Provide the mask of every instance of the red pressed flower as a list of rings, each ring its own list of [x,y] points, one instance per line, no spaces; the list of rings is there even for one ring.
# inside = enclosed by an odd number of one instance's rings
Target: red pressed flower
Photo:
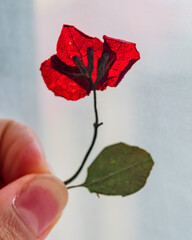
[[[53,91],[55,95],[64,97],[69,100],[77,100],[86,96],[94,89],[99,90],[104,90],[107,86],[116,87],[127,72],[140,57],[139,53],[136,49],[135,44],[125,41],[103,36],[104,42],[102,42],[97,38],[86,35],[74,27],[75,26],[64,25],[57,44],[57,53],[47,60],[43,62],[40,69],[44,80],[48,88]]]

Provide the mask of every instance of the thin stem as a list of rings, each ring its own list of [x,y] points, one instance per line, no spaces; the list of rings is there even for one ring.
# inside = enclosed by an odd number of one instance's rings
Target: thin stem
[[[77,188],[78,187],[82,187],[84,185],[82,184],[78,184],[80,185],[75,185],[67,187],[67,189]]]
[[[66,185],[69,184],[71,182],[78,176],[85,164],[91,151],[92,151],[94,145],[97,137],[98,129],[99,126],[103,124],[101,123],[99,123],[97,107],[97,103],[96,92],[95,86],[92,79],[91,77],[91,81],[93,89],[94,106],[95,120],[95,122],[93,126],[94,126],[94,132],[92,141],[88,150],[86,153],[84,158],[80,166],[74,175],[63,183]]]

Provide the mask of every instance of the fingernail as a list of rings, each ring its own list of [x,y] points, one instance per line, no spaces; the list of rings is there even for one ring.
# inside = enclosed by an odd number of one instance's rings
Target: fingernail
[[[61,214],[66,204],[67,200],[67,191],[64,185],[61,181],[54,177],[49,175],[40,175],[30,183],[15,197],[13,202],[13,206],[17,214],[29,229],[33,232],[35,236],[39,237]]]

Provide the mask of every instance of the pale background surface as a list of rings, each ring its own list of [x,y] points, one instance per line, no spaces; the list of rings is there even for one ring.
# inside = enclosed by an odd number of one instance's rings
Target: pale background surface
[[[19,0],[0,0],[0,117],[14,118],[24,122],[36,130],[43,144],[47,158],[57,176],[62,179],[66,179],[75,171],[89,144],[92,136],[92,125],[94,118],[92,107],[92,97],[87,97],[77,102],[69,102],[61,98],[56,98],[51,92],[47,90],[40,76],[39,68],[40,63],[55,53],[56,42],[63,24],[74,25],[87,34],[101,38],[103,34],[137,43],[137,47],[141,54],[141,60],[137,62],[116,89],[109,89],[98,94],[98,100],[100,119],[104,124],[100,129],[96,146],[89,160],[88,166],[93,158],[98,154],[103,147],[120,141],[139,146],[149,151],[156,163],[145,188],[138,193],[126,198],[116,197],[103,197],[99,199],[85,189],[78,189],[70,190],[69,202],[63,216],[48,238],[50,240],[102,240],[106,239],[115,240],[189,240],[192,235],[191,221],[192,211],[192,178],[191,174],[192,164],[192,113],[191,109],[192,101],[192,72],[191,68],[192,56],[192,2],[188,0],[96,0],[37,0],[33,1]],[[86,170],[75,183],[80,183],[85,179]]]

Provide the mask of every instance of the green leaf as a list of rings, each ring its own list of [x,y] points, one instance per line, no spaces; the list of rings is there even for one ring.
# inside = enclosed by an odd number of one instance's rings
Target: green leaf
[[[126,144],[122,143],[118,143],[107,147],[100,153],[93,163],[89,166],[88,170],[88,174],[85,183],[81,185],[89,189],[90,192],[94,192],[99,194],[110,195],[120,195],[124,196],[129,195],[138,191],[144,186],[154,163],[149,153],[144,150],[134,146],[130,146]]]

